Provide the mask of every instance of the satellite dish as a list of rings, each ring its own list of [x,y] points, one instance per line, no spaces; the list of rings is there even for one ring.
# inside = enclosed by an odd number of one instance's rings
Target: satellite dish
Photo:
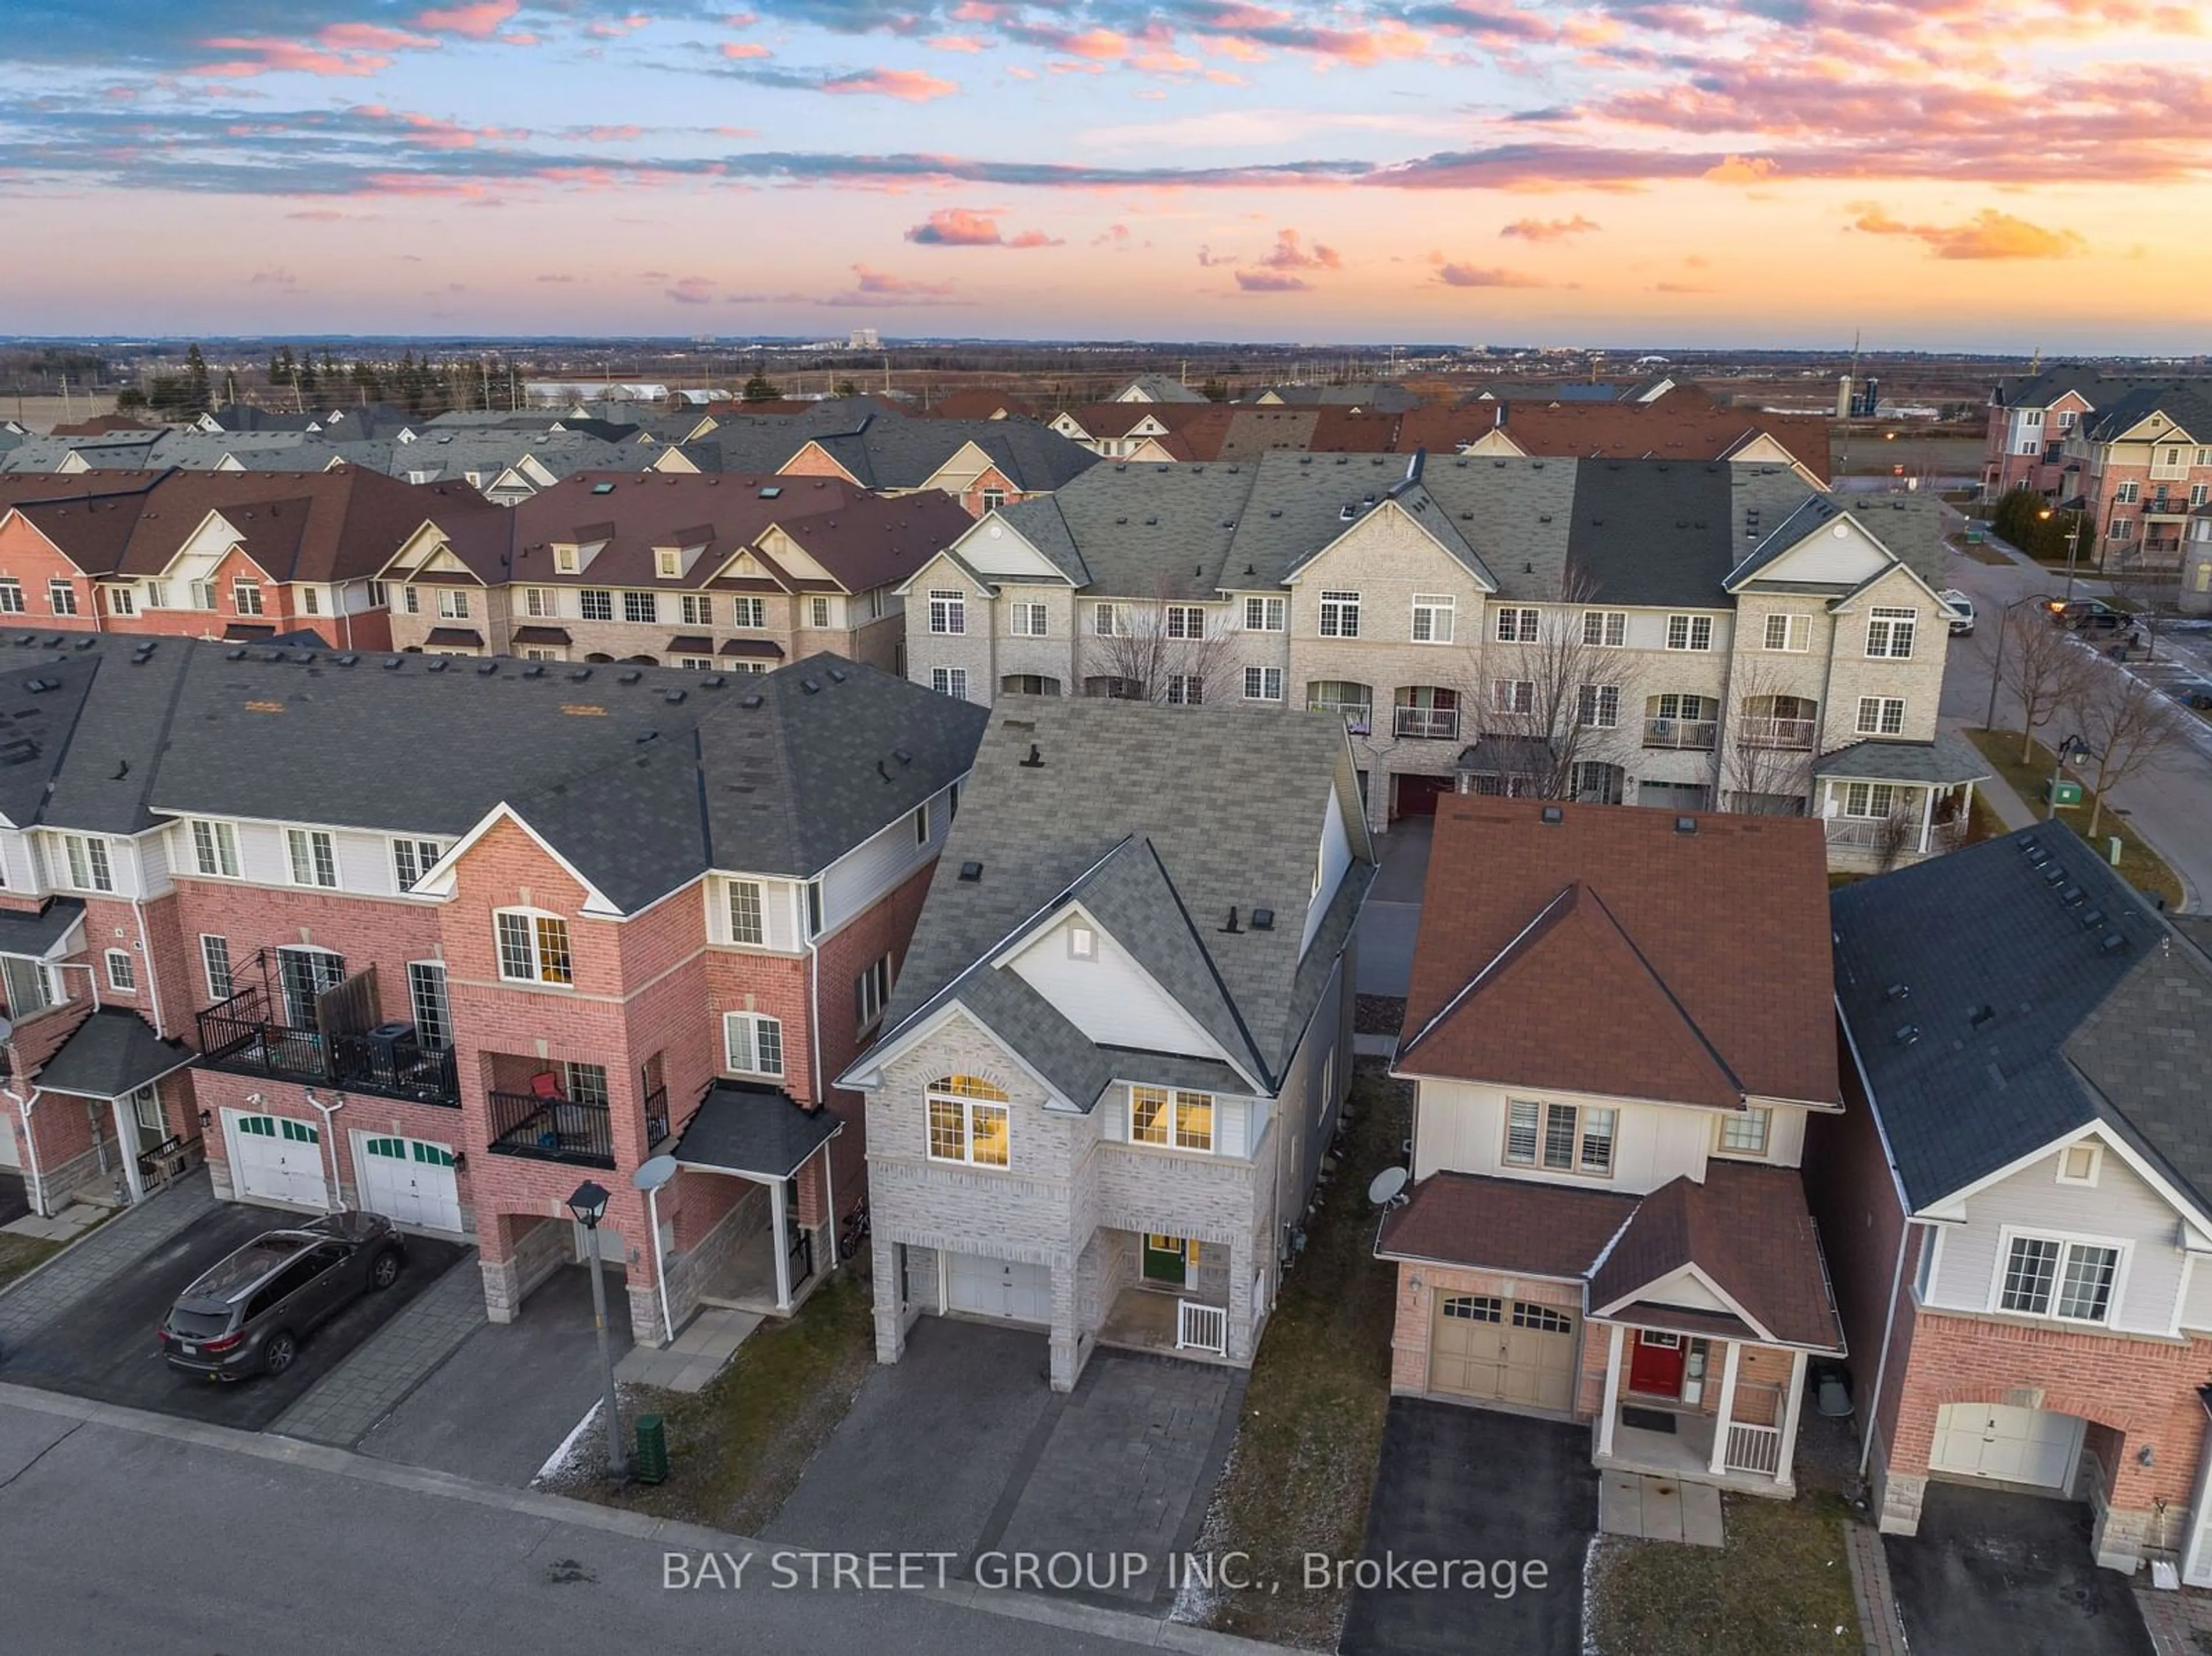
[[[1377,1207],[1388,1206],[1400,1198],[1409,1179],[1408,1170],[1404,1166],[1392,1166],[1382,1170],[1371,1181],[1368,1194],[1370,1204]]]
[[[653,1156],[640,1165],[632,1176],[634,1186],[642,1191],[654,1191],[667,1184],[678,1171],[678,1163],[674,1156],[664,1154]]]

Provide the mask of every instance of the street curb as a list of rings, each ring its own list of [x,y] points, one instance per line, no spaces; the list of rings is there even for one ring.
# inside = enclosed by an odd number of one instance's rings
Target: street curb
[[[313,1470],[354,1480],[670,1545],[672,1549],[751,1556],[823,1550],[786,1548],[695,1524],[650,1517],[565,1496],[483,1483],[446,1472],[393,1464],[331,1446],[166,1416],[144,1410],[0,1381],[0,1404],[78,1422]],[[1288,1647],[1127,1612],[962,1582],[921,1591],[916,1597],[952,1606],[1108,1638],[1145,1647],[1192,1653],[1192,1656],[1253,1656]]]

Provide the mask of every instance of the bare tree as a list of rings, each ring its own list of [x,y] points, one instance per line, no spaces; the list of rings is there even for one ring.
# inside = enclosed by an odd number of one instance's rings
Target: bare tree
[[[1818,731],[1817,717],[1801,737],[1791,716],[1774,711],[1802,691],[1802,682],[1778,663],[1759,655],[1740,656],[1731,670],[1727,691],[1733,705],[1719,725],[1723,740],[1719,768],[1725,809],[1747,814],[1802,814],[1809,797]]]
[[[2144,633],[2152,654],[2155,654],[2159,628],[2165,617],[2179,610],[2180,569],[2178,547],[2176,562],[2171,567],[2148,563],[2143,543],[2132,541],[2121,546],[2105,570],[2114,600],[2140,617],[2138,625]]]
[[[2100,825],[2107,790],[2162,762],[2184,740],[2185,716],[2170,700],[2152,687],[2118,670],[2101,671],[2075,707],[2081,735],[2087,747],[2088,783],[2098,797],[2085,833],[2094,838]]]
[[[1162,588],[1149,600],[1086,600],[1078,607],[1085,637],[1081,670],[1086,686],[1095,680],[1110,681],[1106,693],[1118,698],[1194,705],[1210,695],[1219,700],[1227,691],[1226,676],[1238,665],[1241,631],[1231,623],[1232,612],[1172,597]],[[1098,631],[1101,610],[1111,607],[1110,633]]]
[[[1462,726],[1491,739],[1500,762],[1501,786],[1509,792],[1543,798],[1571,798],[1583,764],[1617,764],[1639,744],[1643,708],[1631,704],[1626,651],[1617,642],[1607,644],[1606,612],[1580,608],[1597,602],[1586,580],[1571,577],[1562,585],[1561,607],[1507,604],[1487,609],[1485,636],[1472,642],[1462,662],[1462,703],[1472,713]],[[1532,609],[1537,618],[1532,627],[1523,619]]]
[[[1887,872],[1894,868],[1917,835],[1919,823],[1916,814],[1902,810],[1894,810],[1881,821],[1878,829],[1875,847],[1878,871]]]
[[[2021,761],[2025,764],[2033,755],[2034,733],[2063,712],[2078,705],[2099,673],[2094,656],[2066,628],[2054,624],[2042,604],[2016,608],[2005,614],[2002,625],[2000,682],[2021,703],[2022,724]]]

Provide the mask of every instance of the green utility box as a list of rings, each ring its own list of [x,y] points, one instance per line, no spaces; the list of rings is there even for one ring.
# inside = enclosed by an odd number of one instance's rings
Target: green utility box
[[[2061,779],[2045,783],[2044,792],[2045,800],[2054,808],[2078,807],[2082,802],[2083,792],[2081,784],[2075,780]]]
[[[635,1449],[631,1468],[632,1476],[639,1482],[654,1484],[665,1483],[669,1472],[669,1459],[664,1418],[655,1413],[640,1416],[635,1424]]]

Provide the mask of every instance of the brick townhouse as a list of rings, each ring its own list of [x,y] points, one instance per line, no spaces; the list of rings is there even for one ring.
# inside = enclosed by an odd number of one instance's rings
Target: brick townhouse
[[[2212,1166],[2204,1123],[2212,1077],[2202,1034],[2212,1016],[2212,937],[2200,917],[2155,913],[2075,834],[2042,826],[1833,893],[1831,907],[1838,1006],[1846,1038],[1845,1112],[1817,1124],[1807,1164],[1846,1330],[1863,1463],[1881,1529],[1909,1535],[1941,1507],[1953,1529],[1990,1507],[1945,1505],[1951,1484],[2084,1502],[2097,1561],[2123,1571],[2165,1559],[2193,1586],[2212,1586],[2212,1429],[2206,1418],[2212,1350]]]
[[[2089,480],[2085,446],[2075,440],[2122,404],[2139,409],[2144,401],[2178,392],[2212,399],[2212,381],[2203,378],[2110,376],[2088,365],[2061,364],[2021,378],[2001,381],[1992,388],[1988,412],[1982,478],[1984,498],[1991,502],[2014,488],[2027,488],[2057,504],[2084,494]],[[2194,434],[2198,445],[2212,440],[2201,432]]]
[[[1838,868],[1875,867],[1936,853],[1957,840],[1982,763],[1936,724],[1948,635],[1936,503],[1916,496],[1835,497],[1815,491],[1787,464],[1270,453],[1247,463],[1101,465],[1052,495],[990,513],[907,583],[908,676],[961,699],[1087,695],[1334,710],[1347,722],[1370,823],[1378,831],[1456,792],[1532,795],[1682,810],[1714,809],[1820,816]]]
[[[1821,937],[1827,886],[1820,828],[1802,820],[1630,811],[1507,799],[1457,798],[1438,811],[1404,1027],[1392,1071],[1416,1084],[1408,1194],[1382,1215],[1375,1252],[1397,1268],[1397,1311],[1391,1354],[1393,1390],[1589,1423],[1595,1463],[1770,1495],[1789,1495],[1809,1363],[1844,1350],[1800,1174],[1808,1123],[1840,1109],[1828,960]]]
[[[469,506],[425,518],[378,573],[392,596],[396,647],[462,655],[510,655],[541,661],[659,664],[726,672],[763,672],[792,658],[826,650],[897,674],[902,664],[904,623],[898,587],[973,524],[966,512],[939,494],[889,498],[830,476],[579,472],[506,511],[489,513]]]
[[[865,1192],[865,1130],[857,1095],[830,1084],[879,1020],[986,716],[838,657],[814,655],[763,677],[199,643],[0,635],[0,706],[9,712],[0,798],[0,964],[9,1008],[7,1149],[44,1209],[79,1188],[129,1197],[204,1154],[219,1195],[313,1210],[347,1203],[477,1240],[490,1310],[500,1319],[576,1246],[562,1199],[586,1175],[615,1189],[611,1216],[639,1339],[665,1340],[702,1299],[788,1312],[831,1265],[835,1218]],[[679,1158],[652,1222],[629,1174],[655,1152]]]
[[[392,647],[387,590],[377,577],[395,550],[433,512],[447,518],[496,515],[472,491],[455,485],[416,488],[371,470],[345,467],[319,472],[186,472],[172,470],[0,477],[0,624],[245,640],[312,631],[335,649],[377,650]]]
[[[2078,463],[2078,499],[2062,502],[2084,511],[2096,529],[2095,561],[2107,570],[2142,567],[2164,571],[2179,566],[2191,522],[2201,527],[2212,514],[2212,381],[2199,381],[2193,388],[2142,388],[2084,418],[2066,446],[2069,462]]]

